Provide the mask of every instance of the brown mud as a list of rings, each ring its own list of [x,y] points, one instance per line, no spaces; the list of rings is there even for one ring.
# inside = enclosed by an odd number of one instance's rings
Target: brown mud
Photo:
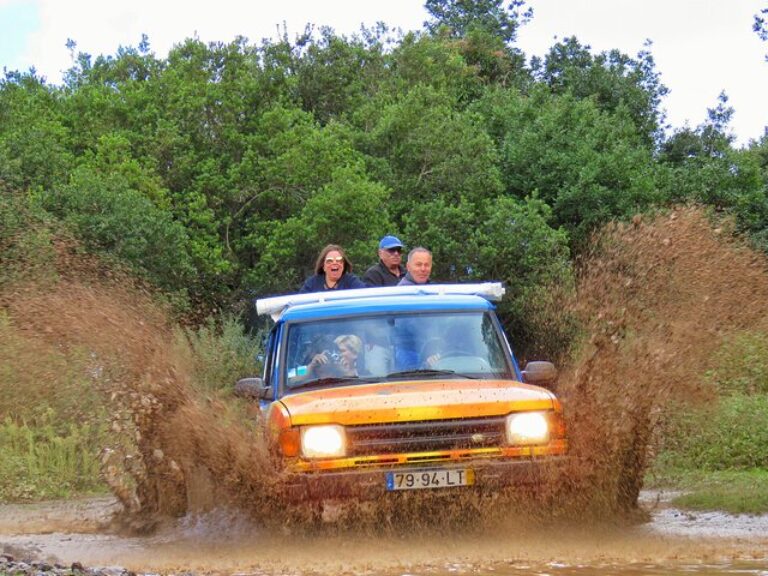
[[[120,503],[109,498],[23,505],[0,505],[0,553],[9,553],[18,559],[34,557],[66,565],[76,562],[89,566],[119,566],[135,572],[161,574],[373,574],[380,575],[431,574],[437,576],[456,574],[487,574],[523,576],[564,574],[597,575],[765,574],[768,569],[768,517],[719,517],[719,527],[709,526],[709,516],[703,520],[668,507],[652,494],[640,504],[654,519],[650,523],[629,526],[609,524],[560,527],[554,529],[511,520],[493,530],[473,531],[460,526],[444,532],[396,531],[383,538],[379,535],[352,533],[310,534],[268,529],[241,511],[218,509],[202,514],[190,514],[147,535],[120,535],[102,529]]]
[[[600,545],[616,526],[649,514],[638,502],[644,472],[652,456],[654,432],[668,400],[698,401],[711,394],[701,380],[712,353],[730,333],[762,327],[768,315],[768,275],[765,259],[740,245],[727,231],[713,227],[700,210],[681,209],[649,221],[638,218],[629,225],[611,227],[594,239],[594,251],[581,261],[578,292],[569,310],[583,321],[584,338],[572,366],[564,368],[557,386],[565,405],[572,445],[572,468],[540,494],[503,497],[489,504],[470,497],[461,501],[423,496],[401,505],[351,508],[341,525],[374,538],[384,529],[393,540],[374,540],[371,545],[397,548],[390,553],[425,561],[410,543],[417,533],[427,553],[453,559],[474,546],[490,559],[504,556],[508,540],[502,543],[470,537],[504,531],[518,535],[519,550],[541,550],[541,558],[551,557],[537,542],[542,535],[508,523],[510,517],[525,513],[540,521],[541,529],[559,531],[551,525],[554,518],[564,521],[572,534],[581,532],[592,518],[588,541],[563,539],[558,547],[572,558],[599,558]],[[48,285],[28,283],[2,287],[0,307],[29,342],[61,349],[88,349],[100,377],[93,379],[110,401],[111,427],[118,439],[103,451],[103,473],[120,505],[112,527],[160,535],[181,518],[232,510],[248,525],[246,541],[257,536],[265,553],[275,538],[298,533],[316,509],[288,509],[280,503],[279,488],[254,425],[227,403],[198,392],[191,383],[189,358],[174,347],[173,322],[148,294],[124,278],[76,257],[68,247],[61,247],[57,282]],[[307,542],[303,554],[333,562],[335,544]],[[659,544],[651,537],[626,545],[637,549],[630,557],[652,557]],[[440,531],[446,525],[467,526],[466,536],[455,535],[447,544]],[[383,550],[370,560],[379,569]]]
[[[595,238],[592,253],[583,259],[577,296],[573,308],[586,327],[584,343],[572,367],[563,375],[560,387],[570,424],[575,470],[570,474],[584,510],[623,514],[635,509],[646,469],[654,450],[654,433],[668,403],[712,401],[714,392],[703,379],[706,370],[712,367],[712,355],[729,336],[748,330],[764,330],[768,324],[768,265],[764,256],[747,248],[721,227],[714,227],[702,211],[686,207],[647,222],[637,216],[629,225],[614,225]]]

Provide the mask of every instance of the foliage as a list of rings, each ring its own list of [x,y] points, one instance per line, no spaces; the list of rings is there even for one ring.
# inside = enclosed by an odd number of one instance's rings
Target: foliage
[[[385,69],[386,63],[383,43],[388,30],[383,25],[377,29],[364,31],[364,38],[354,36],[350,39],[338,36],[329,28],[321,28],[319,38],[313,41],[306,37],[298,43],[297,49],[306,48],[303,52],[295,58],[297,81],[296,89],[303,109],[309,111],[320,123],[324,124],[362,106],[368,98],[373,97],[380,89],[380,85],[386,79]]]
[[[167,212],[157,207],[141,192],[130,187],[130,181],[118,172],[103,174],[87,166],[82,166],[73,172],[69,183],[61,186],[40,197],[41,205],[73,228],[88,247],[114,255],[158,286],[169,291],[185,286],[191,279],[192,268],[186,232]]]
[[[727,105],[728,97],[724,93],[719,96],[717,105],[708,111],[708,119],[694,129],[684,128],[678,130],[662,145],[657,168],[657,181],[659,187],[672,202],[697,202],[734,216],[738,232],[746,233],[758,249],[768,250],[768,173],[765,156],[766,137],[762,142],[753,142],[747,150],[734,150],[732,146],[734,138],[729,132],[729,126],[734,110]]]
[[[29,74],[7,73],[5,79],[0,80],[0,160],[0,166],[5,165],[4,176],[8,183],[27,188],[48,187],[64,179],[73,162],[73,153],[58,90],[47,85],[37,77]],[[8,170],[10,164],[14,170]]]
[[[482,30],[497,37],[506,44],[511,43],[515,40],[519,26],[531,18],[533,12],[530,8],[521,14],[520,10],[524,7],[524,0],[510,0],[506,6],[504,0],[426,0],[425,7],[433,19],[425,24],[428,31],[435,33],[442,28],[447,29],[452,36],[463,37],[476,30]]]
[[[388,56],[388,65],[391,71],[385,78],[380,91],[374,95],[372,101],[363,105],[356,113],[355,124],[364,128],[371,125],[379,118],[383,107],[399,101],[413,89],[430,88],[452,103],[452,107],[461,108],[482,93],[484,81],[477,66],[472,66],[465,56],[466,46],[462,41],[450,41],[411,33],[406,35]]]
[[[7,417],[0,425],[0,450],[3,455],[3,464],[0,470],[0,502],[69,498],[76,494],[103,492],[105,488],[100,479],[98,454],[104,431],[89,424],[71,424],[63,431],[58,433],[52,425],[41,425],[29,426],[25,423],[19,424]]]
[[[721,394],[728,395],[753,395],[768,394],[768,333],[742,332],[729,337],[713,358],[714,368],[707,373],[707,380],[715,385]]]
[[[367,151],[372,155],[386,159],[386,171],[379,175],[392,189],[393,211],[404,214],[420,203],[441,200],[452,204],[463,198],[475,199],[488,198],[499,193],[501,186],[493,143],[482,129],[478,117],[473,114],[453,111],[451,103],[444,95],[431,88],[421,87],[412,90],[399,102],[387,107],[371,136],[374,143]]]
[[[534,74],[556,94],[569,94],[576,98],[592,100],[601,111],[614,112],[624,109],[634,124],[638,134],[646,145],[651,145],[659,139],[663,114],[660,109],[661,100],[669,91],[660,81],[650,49],[650,44],[633,59],[617,50],[602,52],[593,56],[588,45],[583,45],[573,36],[553,45],[543,62],[536,58],[532,63]]]
[[[670,203],[696,201],[735,215],[739,231],[748,233],[757,247],[768,248],[768,159],[766,139],[736,151],[727,128],[732,113],[724,94],[702,126],[663,137],[660,100],[667,93],[656,71],[650,44],[633,58],[615,50],[596,53],[573,37],[555,43],[544,59],[527,59],[513,44],[520,27],[532,16],[522,0],[429,0],[426,4],[430,17],[423,30],[397,34],[382,24],[346,38],[325,27],[307,29],[296,38],[250,44],[242,36],[227,42],[179,41],[164,58],[151,52],[148,37],[109,56],[79,53],[70,41],[73,63],[62,86],[49,85],[34,73],[7,72],[0,82],[0,214],[4,227],[18,229],[20,216],[31,225],[18,233],[2,231],[3,248],[13,240],[15,253],[2,259],[44,263],[52,232],[67,229],[83,247],[127,266],[202,319],[252,296],[293,291],[309,273],[317,253],[325,243],[342,243],[359,270],[374,262],[376,242],[383,233],[398,231],[408,245],[426,244],[436,252],[436,279],[503,278],[513,296],[501,311],[512,327],[521,350],[566,349],[570,323],[552,328],[547,343],[540,340],[542,322],[560,298],[550,285],[570,286],[569,258],[577,255],[590,231],[606,222]],[[2,267],[7,277],[23,273],[23,266]]]
[[[540,89],[528,97],[512,91],[497,90],[488,92],[477,104],[477,110],[484,117],[486,125],[496,141],[501,156],[502,178],[506,193],[521,198],[534,193],[552,209],[552,225],[567,228],[576,241],[583,239],[590,230],[615,218],[626,218],[653,205],[660,200],[650,168],[652,162],[650,152],[638,137],[634,124],[622,108],[613,113],[600,111],[591,100],[579,100],[568,94],[556,97]]]
[[[200,389],[207,392],[230,391],[238,379],[259,374],[261,369],[257,364],[257,354],[263,351],[262,334],[251,336],[245,333],[241,324],[234,316],[225,316],[217,322],[210,317],[206,324],[196,329],[187,329],[177,335],[177,346],[182,350],[186,350],[193,362],[192,382]]]
[[[716,406],[693,410],[685,410],[677,406],[678,412],[670,417],[664,436],[663,452],[659,456],[661,468],[673,468],[709,470],[768,468],[768,432],[765,416],[768,412],[768,395],[762,394],[752,395],[734,394],[721,399]]]
[[[255,294],[261,295],[275,292],[296,290],[307,276],[311,274],[317,254],[324,245],[334,243],[344,246],[353,265],[352,273],[365,266],[354,267],[354,263],[370,264],[374,261],[376,252],[376,240],[392,229],[386,210],[389,198],[388,190],[379,184],[368,180],[359,168],[352,167],[339,169],[326,186],[306,202],[300,213],[282,222],[272,221],[263,226],[259,235],[252,238],[254,248],[261,257],[247,278]]]

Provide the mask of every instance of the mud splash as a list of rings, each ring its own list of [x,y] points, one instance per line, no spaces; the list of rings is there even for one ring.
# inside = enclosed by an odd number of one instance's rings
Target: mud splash
[[[701,380],[711,354],[729,332],[754,328],[768,316],[768,276],[764,259],[731,240],[728,232],[712,227],[700,210],[681,209],[648,222],[638,218],[630,225],[612,227],[595,239],[593,252],[581,262],[579,290],[571,309],[583,322],[585,336],[572,366],[565,369],[558,385],[568,415],[574,456],[572,470],[538,500],[534,509],[543,516],[612,518],[635,511],[644,471],[651,457],[653,433],[665,403],[672,398],[694,399],[708,397]],[[228,404],[202,395],[193,388],[186,358],[173,349],[173,322],[146,292],[122,276],[105,272],[101,265],[80,261],[67,246],[60,249],[59,280],[48,287],[33,283],[3,287],[0,302],[11,322],[27,339],[60,349],[76,348],[89,351],[96,383],[110,401],[111,427],[118,439],[103,451],[103,474],[124,508],[123,523],[135,530],[152,530],[165,520],[193,512],[232,508],[244,511],[261,523],[301,523],[301,515],[285,515],[264,447],[254,441],[259,431]],[[522,505],[514,499],[486,506],[470,499],[450,502],[425,496],[405,514],[420,521],[431,516],[466,520],[487,517],[495,522],[508,517],[507,507]],[[365,519],[369,527],[399,527],[391,503],[373,508],[351,509],[345,523],[354,529]]]
[[[187,357],[174,349],[173,324],[165,309],[129,277],[106,270],[100,262],[74,254],[72,245],[58,245],[57,282],[29,282],[3,287],[0,302],[12,325],[26,342],[39,348],[89,356],[86,369],[108,405],[114,442],[102,450],[102,473],[123,508],[122,523],[137,531],[150,530],[164,519],[176,517],[190,511],[232,505],[252,510],[260,517],[271,517],[273,499],[267,474],[262,472],[267,460],[258,443],[253,442],[254,431],[231,423],[237,420],[228,407],[200,396],[192,387]],[[46,392],[55,393],[57,382],[52,374]],[[24,360],[17,357],[2,360],[15,363]]]
[[[728,335],[741,331],[765,329],[768,316],[768,266],[765,257],[747,248],[722,227],[715,227],[701,209],[681,208],[647,222],[638,216],[629,224],[610,227],[594,238],[593,251],[581,261],[578,293],[572,308],[582,321],[586,336],[572,368],[565,373],[560,386],[570,421],[575,468],[571,474],[573,494],[582,502],[575,508],[608,515],[635,511],[645,471],[653,455],[654,433],[669,401],[696,402],[713,400],[713,390],[702,381],[713,354]]]

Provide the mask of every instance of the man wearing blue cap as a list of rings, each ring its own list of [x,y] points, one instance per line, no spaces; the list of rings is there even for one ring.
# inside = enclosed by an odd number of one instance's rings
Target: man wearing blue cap
[[[379,262],[375,265],[370,267],[365,273],[362,280],[368,285],[372,287],[387,286],[396,286],[405,274],[405,269],[402,264],[402,256],[403,244],[396,236],[388,235],[380,239],[378,252]]]

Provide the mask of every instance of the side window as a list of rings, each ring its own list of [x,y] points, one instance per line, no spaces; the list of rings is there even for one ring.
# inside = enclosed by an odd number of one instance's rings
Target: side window
[[[519,371],[513,354],[506,339],[506,335],[498,321],[494,322],[494,317],[489,314],[485,314],[483,318],[482,332],[482,336],[488,348],[490,361],[493,369],[502,373],[507,373],[507,356],[506,351],[509,351],[515,373],[515,377],[520,378]]]
[[[276,350],[277,335],[278,326],[276,325],[270,330],[265,351],[265,356],[262,379],[266,387],[273,385],[273,380],[272,375]]]

